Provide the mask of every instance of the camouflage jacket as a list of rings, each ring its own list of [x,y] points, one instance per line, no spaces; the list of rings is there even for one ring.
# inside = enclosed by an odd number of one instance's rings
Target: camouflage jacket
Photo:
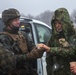
[[[67,9],[64,8],[61,8],[57,9],[54,13],[54,14],[52,18],[51,24],[52,28],[52,35],[47,44],[50,48],[50,52],[48,52],[46,57],[47,69],[47,74],[50,75],[71,75],[69,66],[69,62],[72,61],[76,61],[76,34],[73,23],[72,22],[70,19],[69,13],[68,13]],[[61,32],[57,32],[54,25],[55,20],[57,20],[61,22],[63,29]],[[53,74],[55,69],[56,70],[57,70],[56,74]],[[55,65],[58,67],[54,68],[54,66]]]
[[[48,44],[49,47],[51,47],[51,51],[50,49],[51,55],[52,53],[55,54],[63,56],[74,55],[75,55],[76,49],[76,34],[72,21],[71,22],[70,17],[67,10],[63,8],[56,10],[53,17],[51,22],[52,28],[52,36],[49,41]],[[59,34],[61,33],[59,33],[55,30],[54,21],[55,19],[59,20],[61,22],[63,26],[63,33]],[[64,38],[66,40],[62,43],[62,45],[66,45],[67,46],[69,43],[69,46],[68,47],[65,47],[61,46],[59,39],[62,41],[64,40],[60,38]],[[64,33],[64,37],[63,36]]]
[[[15,58],[14,53],[3,47],[3,46],[0,42],[0,75],[10,75],[10,73],[12,73],[16,67],[16,56]]]
[[[35,61],[33,60],[39,58],[43,55],[44,49],[42,49],[42,50],[37,48],[32,42],[32,41],[28,39],[28,36],[27,38],[25,32],[21,32],[18,34],[12,34],[8,32],[3,32],[1,33],[0,34],[0,42],[3,46],[5,48],[9,50],[15,54],[17,64],[15,65],[18,66],[18,70],[20,67],[20,69],[24,67],[27,68],[28,71],[23,71],[27,73],[29,70],[29,69],[33,70],[31,69],[32,65],[31,67],[32,61]],[[21,74],[20,75],[23,73],[21,71]],[[29,74],[31,72],[30,70]]]

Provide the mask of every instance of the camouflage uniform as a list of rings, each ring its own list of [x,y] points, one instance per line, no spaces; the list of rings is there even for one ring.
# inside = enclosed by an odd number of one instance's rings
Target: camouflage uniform
[[[33,69],[32,62],[36,59],[42,56],[44,51],[44,49],[41,50],[36,47],[32,42],[27,39],[29,38],[25,38],[26,36],[23,38],[22,37],[20,38],[21,37],[17,34],[15,34],[17,35],[6,32],[2,32],[0,36],[0,39],[2,43],[5,48],[11,51],[15,54],[17,66],[16,64],[16,69],[17,70],[13,71],[12,75],[31,75],[29,74],[33,75],[37,75],[37,74],[36,70]],[[24,32],[21,33],[26,34]],[[24,49],[21,49],[22,48]]]
[[[6,27],[9,25],[10,25],[10,20],[17,18],[19,18],[20,17],[19,12],[15,9],[7,9],[9,10],[4,10],[2,14],[2,19],[5,24],[5,26],[3,30],[5,32],[1,32],[0,35],[0,42],[3,46],[3,47],[7,49],[13,53],[14,53],[15,59],[15,61],[12,60],[12,57],[11,59],[9,54],[9,58],[14,62],[16,61],[16,66],[14,67],[17,67],[13,70],[14,71],[10,73],[11,72],[7,72],[10,74],[7,74],[7,75],[11,74],[9,75],[37,75],[37,71],[33,69],[32,65],[32,61],[33,61],[38,58],[42,56],[44,51],[46,50],[44,48],[40,49],[39,49],[33,44],[31,40],[29,40],[25,33],[26,32],[18,31],[18,28],[17,27],[13,27],[13,29],[11,29],[11,30]],[[11,66],[8,62],[8,65],[10,65],[10,68]],[[9,63],[9,60],[8,61]]]
[[[2,44],[0,44],[0,75],[10,75],[10,72],[11,74],[14,70],[16,66],[16,59],[13,52],[10,51],[4,48]]]
[[[52,35],[49,41],[48,42],[48,46],[51,47],[50,51],[51,52],[47,53],[46,61],[47,65],[46,69],[47,67],[47,75],[72,75],[72,73],[70,71],[69,62],[74,61],[76,61],[76,53],[75,55],[76,51],[76,33],[73,27],[73,23],[71,22],[70,17],[67,10],[64,8],[61,8],[57,9],[54,13],[54,15],[51,22],[52,28]],[[60,33],[57,32],[54,25],[55,20],[57,20],[61,22],[63,27],[63,31]],[[64,38],[69,45],[70,46],[66,47],[61,46],[59,40],[60,38]],[[64,46],[66,44],[65,42]]]

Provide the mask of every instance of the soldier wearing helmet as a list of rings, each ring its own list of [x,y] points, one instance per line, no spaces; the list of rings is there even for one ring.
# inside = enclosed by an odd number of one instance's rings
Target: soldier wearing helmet
[[[6,27],[7,27],[11,28],[11,32],[18,32],[19,28],[19,23],[20,23],[18,19],[19,19],[20,15],[19,11],[15,9],[7,9],[9,10],[4,10],[2,13],[2,21],[4,22],[5,26]],[[11,24],[13,20],[17,21],[17,25]],[[15,23],[15,22],[14,21],[14,23]]]
[[[21,17],[20,16],[19,10],[18,12],[16,9],[8,9],[10,10],[5,10],[1,13],[3,14],[2,17],[3,22],[6,23],[11,19],[17,18]]]
[[[32,65],[31,64],[32,61],[40,57],[42,57],[42,56],[45,51],[47,52],[49,51],[49,47],[43,44],[39,44],[36,46],[33,44],[31,40],[29,40],[25,32],[21,31],[19,31],[20,22],[19,17],[20,19],[20,14],[18,10],[16,9],[11,8],[11,9],[4,10],[2,13],[2,21],[4,22],[5,26],[2,33],[0,33],[0,41],[1,39],[0,43],[4,46],[3,47],[14,53],[14,55],[16,58],[16,68],[12,71],[14,72],[12,72],[7,75],[11,74],[9,75],[37,75],[37,71],[33,69]],[[10,65],[11,68],[11,65],[9,63],[7,64]],[[11,58],[10,58],[11,60],[13,59]],[[11,61],[7,61],[9,62]]]
[[[71,22],[69,14],[66,8],[58,8],[54,13],[54,15],[53,15],[51,23],[52,27],[52,35],[48,42],[48,46],[51,47],[50,52],[47,53],[46,61],[47,65],[47,75],[75,75],[71,73],[74,71],[71,72],[70,69],[70,62],[76,61],[76,53],[75,55],[76,51],[76,34],[75,30],[73,26],[73,23]]]

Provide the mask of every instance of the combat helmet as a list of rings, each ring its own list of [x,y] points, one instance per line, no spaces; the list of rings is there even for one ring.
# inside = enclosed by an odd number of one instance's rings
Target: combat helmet
[[[6,23],[10,20],[13,19],[21,17],[20,16],[20,14],[18,10],[13,8],[5,10],[2,12],[2,20],[5,24]]]

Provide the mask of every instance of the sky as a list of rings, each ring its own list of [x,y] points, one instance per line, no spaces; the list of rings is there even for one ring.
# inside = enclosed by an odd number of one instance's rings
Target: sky
[[[53,11],[54,11],[59,8],[64,7],[68,10],[70,14],[73,12],[74,9],[75,11],[76,7],[76,0],[1,0],[0,3],[0,12],[1,14],[3,10],[10,8],[15,8],[20,11],[21,14],[25,14],[26,15],[30,14],[34,16],[40,15],[39,14],[44,12],[48,10]]]

